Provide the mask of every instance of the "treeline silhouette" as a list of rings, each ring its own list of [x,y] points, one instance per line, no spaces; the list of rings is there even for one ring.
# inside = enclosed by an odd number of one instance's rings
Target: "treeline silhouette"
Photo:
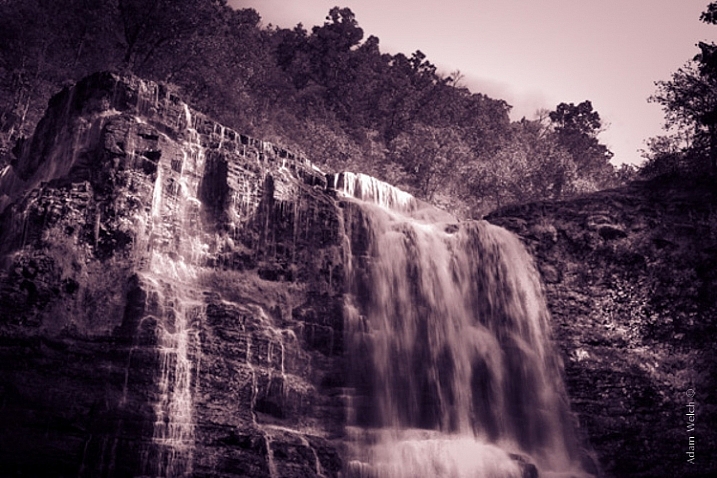
[[[657,90],[648,100],[662,105],[665,116],[665,124],[666,134],[647,140],[647,149],[643,155],[647,160],[640,170],[644,177],[669,177],[688,178],[694,180],[709,180],[717,199],[717,45],[713,42],[704,42],[700,41],[697,45],[699,52],[672,75],[670,80],[661,80],[656,82]],[[700,21],[717,26],[717,2],[710,2],[700,17]]]

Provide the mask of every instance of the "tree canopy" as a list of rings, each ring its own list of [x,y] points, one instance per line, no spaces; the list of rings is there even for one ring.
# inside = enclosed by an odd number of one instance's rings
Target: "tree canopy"
[[[665,115],[665,128],[672,133],[660,138],[654,138],[649,142],[648,161],[643,170],[650,174],[681,171],[702,174],[707,171],[717,179],[717,47],[714,43],[698,42],[699,53],[673,74],[670,80],[656,82],[657,92],[648,100],[661,104]],[[717,25],[717,2],[712,2],[701,15],[700,20],[709,24]]]
[[[578,169],[583,175],[592,177],[600,181],[609,181],[613,169],[609,161],[613,156],[612,152],[604,145],[600,143],[597,137],[601,131],[602,125],[599,113],[593,110],[591,101],[587,100],[577,105],[562,103],[558,105],[555,111],[551,112],[549,116],[554,126],[558,144],[565,148],[572,156]]]
[[[267,139],[305,155],[326,170],[355,169],[398,184],[421,198],[479,215],[496,206],[523,200],[555,198],[611,185],[616,178],[609,150],[597,139],[603,125],[589,100],[577,105],[561,103],[556,110],[533,120],[510,122],[508,103],[461,86],[459,78],[442,74],[423,52],[388,54],[381,51],[379,38],[365,34],[350,8],[332,7],[322,24],[307,28],[300,24],[291,28],[263,27],[259,13],[252,9],[233,10],[222,0],[7,0],[0,2],[0,149],[6,163],[15,140],[31,133],[49,99],[60,87],[97,70],[131,72],[152,80],[173,83],[185,100],[233,129]]]

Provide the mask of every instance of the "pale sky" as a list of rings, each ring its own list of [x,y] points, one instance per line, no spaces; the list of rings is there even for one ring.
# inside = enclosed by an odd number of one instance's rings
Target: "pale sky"
[[[262,16],[262,24],[290,28],[301,22],[306,29],[323,24],[328,11],[335,6],[350,7],[366,37],[373,35],[379,37],[381,52],[408,54],[420,49],[446,75],[458,69],[465,77],[463,81],[470,90],[508,101],[513,107],[511,119],[532,118],[538,108],[554,109],[560,102],[576,103],[589,99],[609,128],[599,137],[615,154],[613,164],[642,162],[639,152],[648,137],[662,134],[663,114],[659,105],[647,103],[647,98],[655,92],[654,81],[669,79],[671,74],[697,53],[696,42],[717,40],[717,27],[701,23],[698,18],[711,0],[334,0],[228,0],[236,8],[254,8]]]

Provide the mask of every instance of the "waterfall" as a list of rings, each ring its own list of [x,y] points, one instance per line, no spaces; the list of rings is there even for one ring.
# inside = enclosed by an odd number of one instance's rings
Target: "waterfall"
[[[194,395],[198,387],[198,377],[201,358],[201,348],[199,326],[206,313],[202,290],[197,287],[198,273],[207,250],[200,222],[201,202],[197,199],[199,184],[204,167],[204,149],[194,128],[191,112],[185,104],[179,120],[184,122],[186,136],[180,148],[166,148],[167,158],[159,162],[146,227],[150,230],[149,263],[140,275],[148,291],[147,311],[144,320],[152,320],[156,325],[156,338],[158,351],[157,394],[153,404],[155,419],[153,427],[152,446],[144,455],[144,476],[173,478],[192,476],[195,439]],[[179,162],[177,167],[171,167],[172,161]]]
[[[347,419],[350,454],[346,475],[356,477],[527,477],[535,465],[541,476],[588,476],[578,465],[577,449],[567,397],[561,377],[561,363],[550,340],[549,316],[538,275],[530,257],[516,237],[507,231],[485,222],[428,221],[415,215],[416,203],[399,190],[372,178],[342,175],[355,184],[333,182],[344,199],[345,222],[352,249],[348,275],[350,291],[345,298],[345,328],[351,399]]]
[[[184,291],[175,289],[168,284],[157,284],[154,298],[157,302],[158,314],[158,340],[160,359],[159,377],[157,382],[159,395],[154,405],[155,413],[155,420],[153,432],[153,441],[157,449],[149,470],[153,477],[170,477],[191,476],[194,444],[193,390],[199,366],[199,358],[195,355],[198,348],[198,333],[195,327],[204,313],[204,304],[198,301],[192,301]],[[164,291],[157,290],[164,285]]]
[[[390,209],[406,213],[410,213],[418,208],[418,201],[412,195],[370,176],[359,173],[344,172],[334,176],[331,181],[333,189],[340,191],[343,195],[363,200]]]

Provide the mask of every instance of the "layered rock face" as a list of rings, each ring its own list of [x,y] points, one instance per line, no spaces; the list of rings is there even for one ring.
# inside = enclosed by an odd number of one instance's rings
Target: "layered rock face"
[[[341,465],[334,440],[344,421],[339,378],[342,360],[343,234],[337,206],[325,189],[325,177],[306,161],[272,145],[233,132],[196,113],[160,85],[98,73],[54,97],[33,138],[17,148],[17,160],[1,178],[0,262],[0,476],[166,476],[287,477],[336,476]]]
[[[597,452],[607,476],[712,476],[717,472],[715,424],[717,420],[717,364],[714,338],[717,331],[717,219],[708,183],[660,180],[597,193],[565,202],[545,202],[507,208],[492,214],[487,219],[518,233],[536,258],[544,280],[557,341],[564,355],[567,390],[584,430]]]

